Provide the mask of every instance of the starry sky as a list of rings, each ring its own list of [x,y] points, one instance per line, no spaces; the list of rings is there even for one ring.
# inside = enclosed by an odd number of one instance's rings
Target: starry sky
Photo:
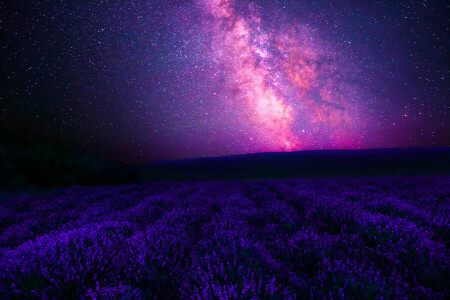
[[[0,107],[0,136],[4,141],[17,142],[51,141],[74,151],[83,151],[109,159],[130,163],[158,160],[279,151],[437,146],[450,145],[449,36],[448,4],[443,1],[259,0],[117,0],[37,1],[3,1],[0,5],[1,54]]]

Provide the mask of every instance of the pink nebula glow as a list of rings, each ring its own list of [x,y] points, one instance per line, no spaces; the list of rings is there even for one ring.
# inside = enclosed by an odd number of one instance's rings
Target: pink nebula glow
[[[337,66],[322,59],[333,55],[332,51],[327,52],[312,40],[307,27],[293,26],[283,33],[281,29],[262,30],[263,24],[257,12],[240,15],[228,0],[203,0],[198,3],[213,18],[212,27],[205,29],[212,33],[213,39],[211,54],[213,60],[218,62],[226,79],[226,93],[230,94],[230,107],[241,111],[242,121],[248,123],[256,135],[263,151],[289,151],[314,148],[326,143],[328,148],[356,147],[354,132],[357,125],[357,108],[347,99],[351,93],[343,92],[345,86],[332,76]]]

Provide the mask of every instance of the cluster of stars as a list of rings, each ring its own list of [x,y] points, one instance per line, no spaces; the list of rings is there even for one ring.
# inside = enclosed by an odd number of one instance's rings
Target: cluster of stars
[[[0,98],[0,132],[2,139],[50,140],[109,158],[127,162],[272,151],[289,151],[310,149],[363,148],[446,145],[449,141],[449,68],[447,43],[448,19],[445,15],[448,5],[427,1],[375,1],[371,2],[267,0],[243,1],[224,0],[86,1],[63,1],[51,2],[38,0],[27,3],[13,2],[2,5],[0,23],[5,40],[1,45],[3,74]]]

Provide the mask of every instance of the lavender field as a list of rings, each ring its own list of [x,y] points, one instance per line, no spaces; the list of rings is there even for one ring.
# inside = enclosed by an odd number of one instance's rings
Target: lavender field
[[[450,226],[450,177],[440,176],[394,177],[335,179],[190,182],[164,182],[116,186],[74,187],[34,195],[12,194],[0,198],[0,296],[6,299],[81,299],[302,299],[444,299],[450,297],[450,256],[449,252]]]

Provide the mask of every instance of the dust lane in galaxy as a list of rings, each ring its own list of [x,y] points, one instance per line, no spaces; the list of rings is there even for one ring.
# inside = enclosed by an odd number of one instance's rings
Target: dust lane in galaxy
[[[244,16],[238,14],[229,1],[217,0],[198,1],[199,7],[212,15],[212,22],[204,29],[212,32],[212,51],[206,55],[221,62],[219,68],[225,73],[226,83],[225,100],[234,97],[234,108],[242,111],[241,122],[249,122],[253,131],[258,137],[260,149],[267,151],[287,151],[316,148],[318,144],[331,148],[350,147],[357,147],[361,141],[362,122],[357,113],[356,103],[350,99],[355,92],[343,91],[339,88],[344,82],[331,76],[339,67],[334,59],[335,53],[326,51],[313,41],[314,36],[309,32],[307,27],[296,24],[265,30],[258,12],[258,6],[248,10]]]

